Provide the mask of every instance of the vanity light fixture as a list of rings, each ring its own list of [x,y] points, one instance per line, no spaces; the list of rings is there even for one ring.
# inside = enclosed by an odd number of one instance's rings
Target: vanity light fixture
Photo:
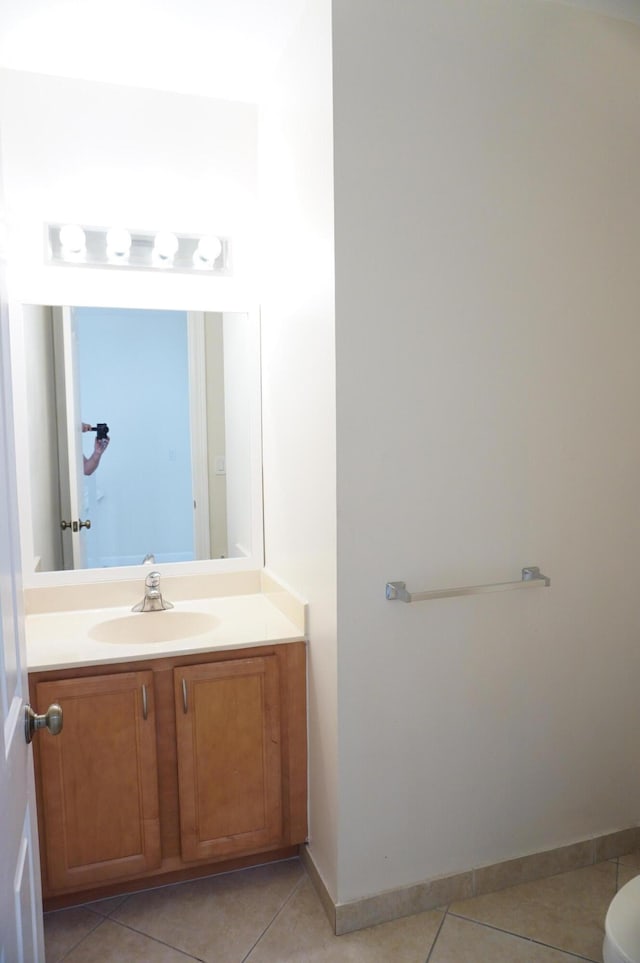
[[[62,255],[67,260],[77,260],[85,254],[86,248],[86,234],[82,227],[78,225],[67,224],[59,227],[58,234]]]
[[[107,257],[110,259],[122,259],[128,257],[132,243],[131,233],[125,228],[119,228],[115,227],[109,229],[106,234],[106,241]]]
[[[162,231],[155,235],[153,253],[154,261],[164,267],[172,264],[179,249],[179,241],[175,234],[169,231]]]
[[[130,229],[123,226],[90,227],[68,224],[48,224],[46,228],[45,260],[48,264],[116,268],[131,268],[139,270],[158,270],[174,272],[198,273],[202,275],[231,276],[231,242],[228,237],[212,235],[188,235],[166,230],[155,231]]]
[[[204,268],[211,267],[222,252],[222,244],[219,238],[214,236],[210,236],[201,238],[193,255],[193,262],[197,268]]]

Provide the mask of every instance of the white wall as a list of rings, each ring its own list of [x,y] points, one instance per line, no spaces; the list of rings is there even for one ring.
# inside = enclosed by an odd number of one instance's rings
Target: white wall
[[[266,565],[310,601],[309,694],[310,813],[310,846],[316,863],[331,893],[337,890],[337,758],[336,643],[335,377],[330,6],[328,0],[311,0],[281,65],[276,84],[267,92],[260,116],[260,188],[265,250],[261,304],[263,351],[265,534]]]
[[[545,0],[545,2],[564,2],[571,5],[609,16],[628,20],[636,23],[640,23],[640,9],[636,0]]]
[[[185,309],[244,309],[253,295],[257,175],[257,113],[253,105],[5,70],[0,72],[0,124],[3,134],[5,187],[11,236],[9,271],[10,295],[17,300],[48,304],[63,303]],[[234,277],[209,278],[175,274],[158,276],[157,272],[113,271],[44,266],[44,224],[48,222],[106,226],[117,223],[139,230],[164,228],[185,233],[231,236]]]
[[[381,0],[337,0],[334,4],[334,85],[338,509],[339,827],[338,897],[341,901],[634,825],[640,816],[640,769],[637,764],[640,661],[637,562],[640,547],[638,414],[640,195],[637,93],[640,83],[640,29],[563,5],[521,0],[435,0],[394,5]],[[552,588],[408,605],[384,600],[385,581],[404,579],[412,590],[517,579],[522,565],[539,564],[552,580]]]

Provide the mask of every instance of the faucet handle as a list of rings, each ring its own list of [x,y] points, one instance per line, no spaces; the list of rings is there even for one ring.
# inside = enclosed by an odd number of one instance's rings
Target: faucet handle
[[[160,573],[156,571],[151,571],[153,572],[148,573],[145,579],[145,585],[149,588],[158,588],[160,583]]]

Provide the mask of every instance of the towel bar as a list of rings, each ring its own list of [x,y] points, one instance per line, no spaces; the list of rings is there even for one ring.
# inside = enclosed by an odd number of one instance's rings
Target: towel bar
[[[540,587],[549,587],[551,583],[550,578],[542,574],[537,566],[529,566],[522,569],[521,580],[508,582],[452,588],[440,590],[412,593],[407,591],[405,582],[390,582],[386,583],[385,595],[387,600],[399,600],[407,603],[435,599],[487,593],[518,589]]]

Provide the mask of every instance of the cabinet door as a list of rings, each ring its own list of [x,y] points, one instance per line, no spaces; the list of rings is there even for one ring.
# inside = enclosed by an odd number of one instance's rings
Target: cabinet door
[[[186,860],[216,858],[245,852],[256,852],[278,843],[282,836],[281,744],[279,676],[277,659],[272,655],[178,668],[174,669],[182,858]]]
[[[40,683],[36,687],[38,711],[42,713],[51,702],[59,702],[63,709],[63,731],[58,737],[38,740],[47,876],[51,892],[79,889],[88,885],[133,876],[161,865],[152,671],[127,673]]]

